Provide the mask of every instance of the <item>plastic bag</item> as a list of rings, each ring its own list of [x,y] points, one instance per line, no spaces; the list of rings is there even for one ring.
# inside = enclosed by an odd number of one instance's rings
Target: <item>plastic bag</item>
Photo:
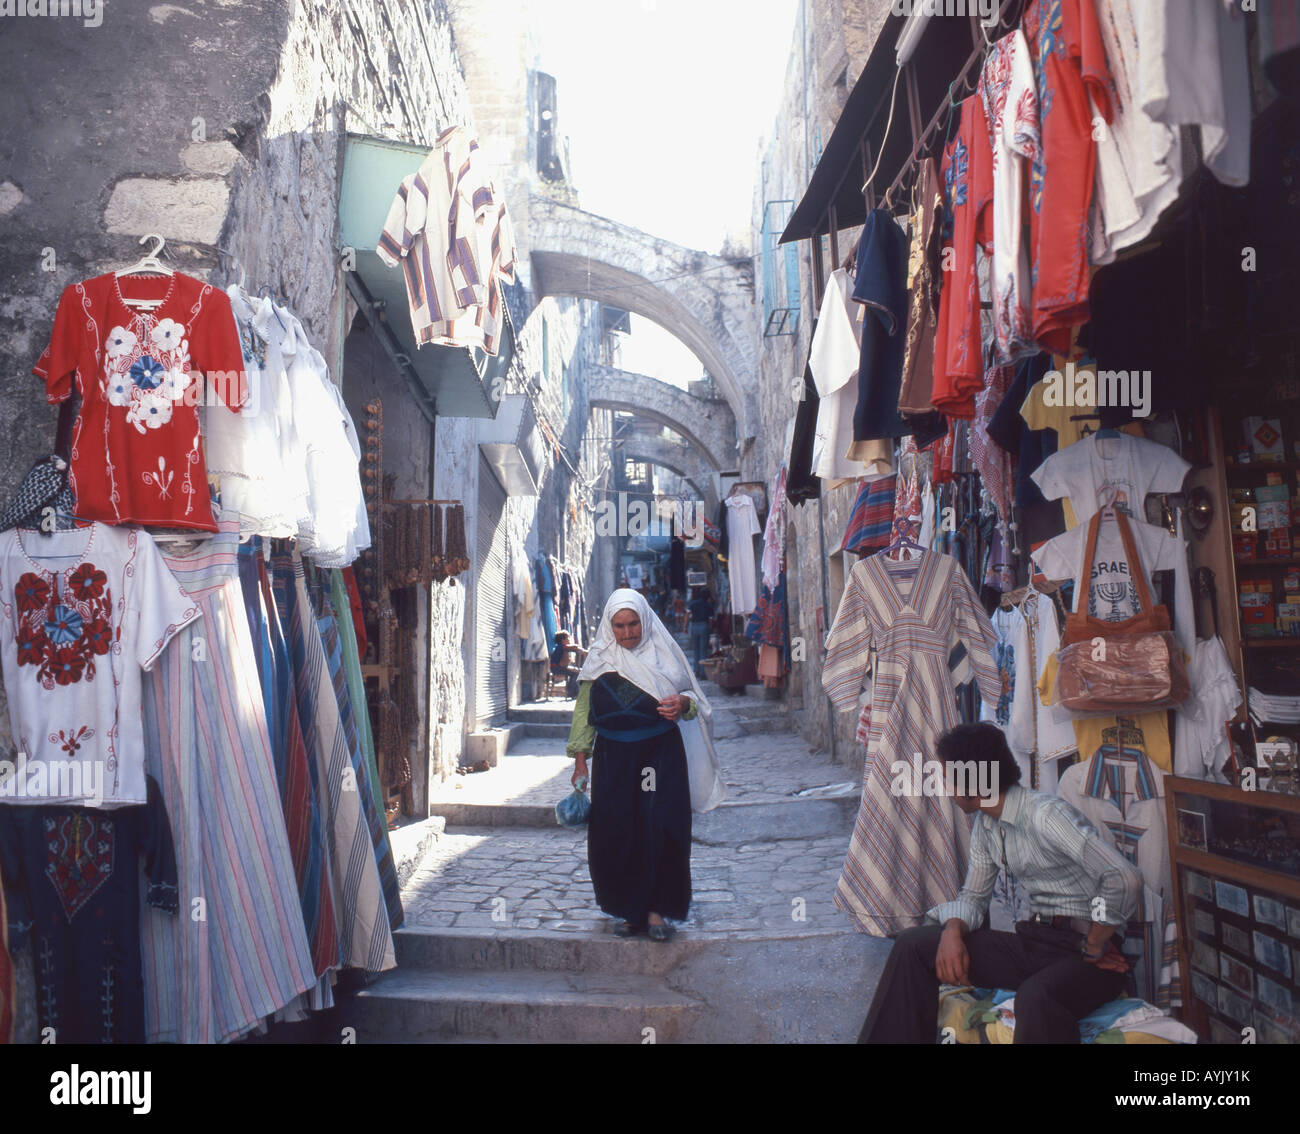
[[[555,807],[556,823],[568,828],[578,828],[587,823],[591,805],[586,793],[587,777],[580,777],[574,791],[557,803]]]

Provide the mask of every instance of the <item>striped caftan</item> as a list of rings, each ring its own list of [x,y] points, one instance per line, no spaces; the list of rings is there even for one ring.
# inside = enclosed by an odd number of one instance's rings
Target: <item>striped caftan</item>
[[[358,723],[359,718],[368,723],[368,708],[364,699],[364,687],[358,667],[356,676],[362,695],[359,715],[354,711],[353,688],[341,639],[341,629],[353,634],[349,608],[344,608],[348,615],[346,623],[339,622],[326,596],[322,604],[324,610],[318,617],[318,624],[339,711],[339,718],[354,774],[357,791],[371,840],[391,929],[400,928],[403,918],[399,887],[382,805],[373,751],[367,756],[362,744]],[[352,652],[355,658],[355,637]]]
[[[258,662],[274,760],[303,916],[312,952],[314,971],[319,978],[339,967],[338,928],[333,907],[332,891],[317,800],[315,764],[307,754],[297,707],[289,648],[260,539],[240,546],[240,577]],[[332,1005],[332,995],[323,997],[330,984],[325,982],[315,1007]],[[293,586],[292,569],[290,562],[281,589]]]
[[[147,1034],[151,1042],[217,1043],[237,1037],[314,985],[315,979],[280,799],[254,651],[237,572],[238,533],[236,524],[222,523],[220,532],[189,552],[161,552],[177,583],[202,607],[203,619],[180,630],[143,682],[146,768],[159,784],[173,829],[181,901],[177,917],[145,906],[140,917]]]
[[[317,763],[319,799],[334,893],[334,906],[340,925],[341,965],[377,972],[396,966],[393,940],[371,834],[359,793],[365,785],[354,766],[346,739],[338,701],[318,623],[308,595],[302,558],[295,550],[291,563],[283,556],[273,557],[273,572],[292,571],[293,585],[282,591],[287,608],[279,613],[288,626],[298,708],[308,753]]]
[[[936,738],[960,721],[948,658],[959,643],[965,646],[983,699],[997,702],[999,676],[993,653],[996,637],[966,575],[953,557],[928,550],[912,561],[894,561],[878,554],[854,564],[829,637],[822,684],[839,710],[855,709],[870,659],[874,656],[874,680],[861,804],[834,901],[863,932],[886,937],[920,924],[926,910],[955,896],[964,880],[970,824],[947,798],[891,793],[895,760],[912,767],[914,752],[932,760]]]

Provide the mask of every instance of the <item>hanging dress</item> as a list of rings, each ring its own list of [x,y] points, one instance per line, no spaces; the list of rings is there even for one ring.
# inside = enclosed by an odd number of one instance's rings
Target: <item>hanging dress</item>
[[[352,762],[326,650],[309,596],[300,554],[273,556],[277,604],[282,602],[281,617],[288,624],[297,703],[307,751],[317,768],[318,805],[322,816],[335,912],[338,919],[342,965],[377,972],[396,967],[395,952],[379,869],[361,797],[363,783]]]
[[[855,564],[828,639],[823,684],[835,707],[842,710],[856,709],[870,654],[875,652],[870,719],[861,804],[834,901],[864,933],[886,937],[920,924],[927,909],[956,895],[965,877],[969,831],[967,822],[949,798],[891,792],[896,760],[913,769],[915,753],[930,761],[938,737],[960,722],[949,656],[959,643],[965,647],[983,698],[996,704],[1001,688],[993,653],[997,638],[967,578],[953,557],[924,551],[916,561],[894,562],[878,555]]]
[[[179,880],[185,907],[179,918],[151,908],[142,912],[141,930],[149,1042],[214,1043],[237,1038],[316,983],[276,777],[255,655],[238,575],[239,521],[222,519],[219,532],[191,551],[163,551],[163,560],[181,587],[202,608],[203,618],[181,629],[144,680],[145,753],[148,771],[158,781],[173,828]]]
[[[294,678],[287,641],[259,540],[240,546],[240,577],[255,647],[278,785],[303,919],[311,947],[314,974],[320,978],[338,966],[339,944],[328,865],[325,860],[315,765],[307,753],[293,689]],[[326,981],[321,992],[331,986]]]

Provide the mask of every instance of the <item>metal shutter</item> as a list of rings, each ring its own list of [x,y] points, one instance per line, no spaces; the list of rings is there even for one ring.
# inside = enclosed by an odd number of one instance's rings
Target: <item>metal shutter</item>
[[[507,640],[507,583],[506,495],[487,461],[480,454],[477,526],[477,557],[479,572],[475,591],[476,601],[475,685],[476,728],[504,718],[508,708],[507,667],[505,654]]]

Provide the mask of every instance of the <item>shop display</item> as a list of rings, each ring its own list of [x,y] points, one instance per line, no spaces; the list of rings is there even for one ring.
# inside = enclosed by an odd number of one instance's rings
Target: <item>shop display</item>
[[[1255,1043],[1300,1043],[1300,973],[1295,963],[1300,944],[1300,799],[1175,776],[1166,780],[1170,855],[1176,880],[1180,954],[1191,969],[1190,994],[1183,1005],[1186,1018],[1213,1042],[1242,1043],[1243,1029],[1253,1029]]]

